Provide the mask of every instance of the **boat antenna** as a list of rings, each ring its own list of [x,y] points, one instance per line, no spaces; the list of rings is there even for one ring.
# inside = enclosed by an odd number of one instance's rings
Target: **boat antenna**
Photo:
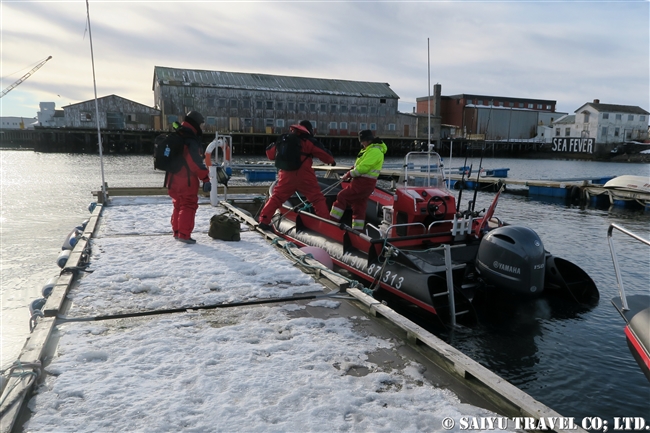
[[[468,155],[467,148],[465,153],[466,155],[465,161],[463,167],[461,167],[462,171],[462,175],[461,180],[459,184],[459,192],[456,210],[457,213],[460,213],[462,194],[465,184],[465,175],[468,171],[468,178],[471,174],[471,168],[470,171],[466,170],[467,166],[466,167]],[[450,177],[451,175],[451,168],[450,170]]]
[[[430,73],[430,47],[429,38],[427,38],[427,43],[428,65],[428,93],[427,104],[428,126],[427,130],[428,132],[427,153],[431,151],[431,96]]]
[[[89,1],[86,0],[87,12],[87,20],[91,54],[91,58],[93,78],[94,92],[96,116],[97,131],[100,160],[102,183],[102,203],[106,204],[107,200],[106,186],[104,174],[103,155],[102,143],[100,127],[100,119],[99,114],[97,93],[94,61],[94,57],[92,39],[90,18],[89,9]]]

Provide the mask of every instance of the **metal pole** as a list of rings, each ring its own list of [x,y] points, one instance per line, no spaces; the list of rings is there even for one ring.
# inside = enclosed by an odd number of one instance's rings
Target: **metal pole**
[[[428,62],[428,107],[427,111],[428,117],[428,134],[427,151],[430,152],[431,140],[431,97],[430,74],[430,57],[429,38],[427,38]]]
[[[86,0],[87,12],[87,18],[89,37],[91,53],[91,58],[93,77],[94,93],[95,99],[96,117],[97,129],[98,141],[100,160],[102,183],[102,203],[106,203],[107,199],[106,186],[104,174],[103,155],[102,142],[101,137],[100,126],[99,122],[100,122],[98,106],[94,61],[94,57],[92,41],[91,28],[90,18],[89,11],[89,4],[88,0]]]

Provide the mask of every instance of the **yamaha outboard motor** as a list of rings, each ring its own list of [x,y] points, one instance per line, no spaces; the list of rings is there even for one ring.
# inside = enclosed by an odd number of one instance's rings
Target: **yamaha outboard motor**
[[[504,226],[495,229],[486,234],[479,246],[476,262],[476,268],[484,281],[506,291],[523,296],[535,296],[541,294],[544,288],[545,264],[546,260],[545,251],[541,240],[535,232],[527,227],[513,226]]]

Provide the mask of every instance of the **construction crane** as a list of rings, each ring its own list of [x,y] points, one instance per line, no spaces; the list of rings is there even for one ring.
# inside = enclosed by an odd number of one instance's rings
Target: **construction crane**
[[[40,68],[48,61],[53,57],[51,55],[44,60],[39,63],[33,68],[19,79],[7,88],[3,90],[1,95],[0,96],[1,99],[3,97],[12,90],[19,85],[35,72]]]

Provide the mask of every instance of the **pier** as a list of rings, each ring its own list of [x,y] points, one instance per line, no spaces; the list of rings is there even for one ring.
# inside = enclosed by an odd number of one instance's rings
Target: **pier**
[[[97,205],[53,288],[20,357],[23,375],[10,378],[3,395],[1,432],[10,432],[15,424],[28,422],[27,429],[33,432],[92,426],[95,431],[118,426],[132,430],[157,429],[240,430],[246,426],[261,430],[279,430],[364,428],[372,431],[396,422],[440,428],[443,417],[479,416],[526,417],[532,420],[559,419],[560,415],[404,317],[369,296],[343,276],[332,273],[310,257],[268,232],[258,231],[252,218],[232,205],[214,208],[202,197],[197,215],[197,244],[189,247],[174,240],[169,229],[169,198],[134,194],[126,189],[109,191],[112,203]],[[240,242],[214,241],[204,233],[212,215],[229,211],[248,227]],[[25,404],[35,383],[44,383],[31,403],[34,413],[28,414]],[[584,431],[558,425],[548,431]],[[443,396],[452,391],[459,401]]]

